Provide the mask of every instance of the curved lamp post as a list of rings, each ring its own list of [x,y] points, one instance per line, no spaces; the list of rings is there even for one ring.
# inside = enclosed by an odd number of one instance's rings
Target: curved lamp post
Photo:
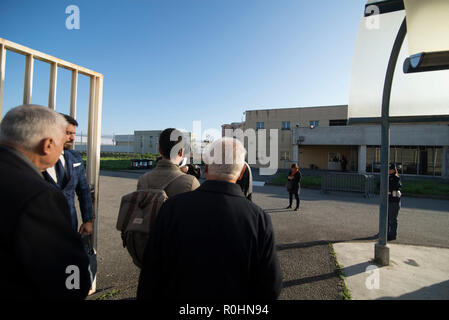
[[[375,246],[375,261],[382,265],[389,265],[389,249],[387,245],[388,211],[388,172],[390,141],[390,123],[395,121],[389,116],[391,92],[395,67],[406,35],[408,32],[410,58],[405,59],[403,69],[404,73],[411,73],[449,69],[449,0],[404,0],[406,15],[400,27],[391,52],[389,60],[383,89],[381,121],[381,172],[380,199],[381,197],[379,224],[379,241]],[[413,122],[447,120],[447,116],[434,116],[428,117],[413,116],[409,117],[401,117],[402,122]]]

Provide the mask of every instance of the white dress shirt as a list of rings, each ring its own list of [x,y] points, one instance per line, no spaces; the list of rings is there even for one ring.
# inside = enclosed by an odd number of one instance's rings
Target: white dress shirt
[[[47,169],[47,172],[52,178],[56,183],[58,183],[56,173],[55,168],[54,166]],[[65,170],[67,171],[66,163],[65,160],[64,155],[64,151],[63,151],[59,158],[60,159]]]

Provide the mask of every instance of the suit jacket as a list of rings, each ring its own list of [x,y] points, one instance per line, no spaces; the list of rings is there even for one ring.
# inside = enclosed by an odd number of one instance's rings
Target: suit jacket
[[[265,300],[275,300],[280,292],[282,283],[280,267],[277,258],[273,230],[270,216],[259,207],[245,198],[239,185],[225,182],[207,180],[198,189],[169,198],[162,206],[156,219],[144,255],[144,259],[139,281],[137,299],[159,299],[193,301],[246,300],[258,299]]]
[[[78,220],[75,205],[75,193],[78,195],[79,205],[83,222],[91,221],[93,218],[93,211],[91,194],[89,185],[87,181],[86,173],[81,155],[77,151],[71,150],[64,150],[64,157],[66,164],[67,178],[67,182],[61,187],[52,179],[50,175],[46,174],[44,176],[49,182],[62,191],[67,200],[70,210],[72,227],[76,230],[78,229]]]
[[[66,200],[61,192],[46,182],[36,167],[17,151],[0,145],[0,201],[1,205],[0,224],[0,274],[4,275],[0,283],[0,299],[85,299],[91,284],[88,269],[88,259],[80,237],[71,227],[69,208]],[[79,285],[79,289],[68,289],[67,282],[69,287]]]
[[[185,174],[180,171],[179,167],[168,160],[161,159],[157,163],[156,168],[145,174],[139,178],[137,186],[137,190],[143,190],[153,188],[158,188],[166,182],[168,177],[181,172],[180,176],[168,185],[165,190],[168,197],[171,197],[178,194],[194,190],[200,186],[199,182],[193,175]]]

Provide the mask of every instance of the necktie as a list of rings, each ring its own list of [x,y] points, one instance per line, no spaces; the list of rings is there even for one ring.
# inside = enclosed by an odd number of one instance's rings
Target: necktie
[[[60,159],[58,159],[58,161],[56,163],[55,168],[57,179],[57,184],[62,187],[65,181],[66,173],[63,165]]]

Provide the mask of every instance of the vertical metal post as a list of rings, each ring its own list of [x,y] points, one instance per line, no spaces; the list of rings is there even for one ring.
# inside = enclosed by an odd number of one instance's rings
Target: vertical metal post
[[[94,164],[93,161],[93,128],[95,116],[95,76],[91,76],[90,79],[89,102],[88,117],[88,121],[89,125],[88,127],[86,148],[87,152],[87,174],[88,180],[92,188],[92,183],[94,174],[93,169]]]
[[[57,75],[58,67],[57,63],[53,62],[52,64],[51,62],[50,77],[49,94],[48,107],[53,110],[56,110],[56,95],[57,79]]]
[[[93,134],[94,144],[93,153],[94,151],[94,158],[95,160],[93,173],[94,196],[94,210],[95,214],[94,227],[94,240],[93,244],[95,249],[97,248],[98,216],[99,182],[100,159],[101,145],[101,119],[100,115],[102,111],[102,103],[103,81],[103,77],[96,77],[95,82],[95,117]]]
[[[99,77],[91,76],[90,81],[89,113],[88,139],[87,152],[87,176],[91,191],[93,206],[94,229],[92,238],[94,250],[97,250],[98,220],[98,206],[99,184],[100,149],[101,143],[101,134],[100,130],[101,126],[101,120],[100,116],[102,107],[103,78]],[[96,277],[92,284],[92,290],[96,291]]]
[[[379,241],[375,246],[375,261],[381,265],[389,265],[389,249],[387,246],[388,210],[388,172],[389,166],[390,136],[389,112],[391,92],[395,68],[402,45],[406,35],[406,19],[404,18],[394,43],[390,57],[387,69],[384,85],[382,102],[381,131],[381,159],[380,192],[381,204],[380,202],[379,233]]]
[[[25,69],[24,84],[23,104],[31,104],[32,98],[33,75],[34,63],[34,57],[30,54],[29,53],[26,57]]]
[[[4,45],[0,43],[0,123],[2,119],[2,109],[3,105],[4,89],[5,76],[6,64],[6,49]]]
[[[71,87],[70,106],[70,115],[74,118],[76,119],[77,98],[78,76],[78,71],[76,70],[72,70],[71,79]]]

